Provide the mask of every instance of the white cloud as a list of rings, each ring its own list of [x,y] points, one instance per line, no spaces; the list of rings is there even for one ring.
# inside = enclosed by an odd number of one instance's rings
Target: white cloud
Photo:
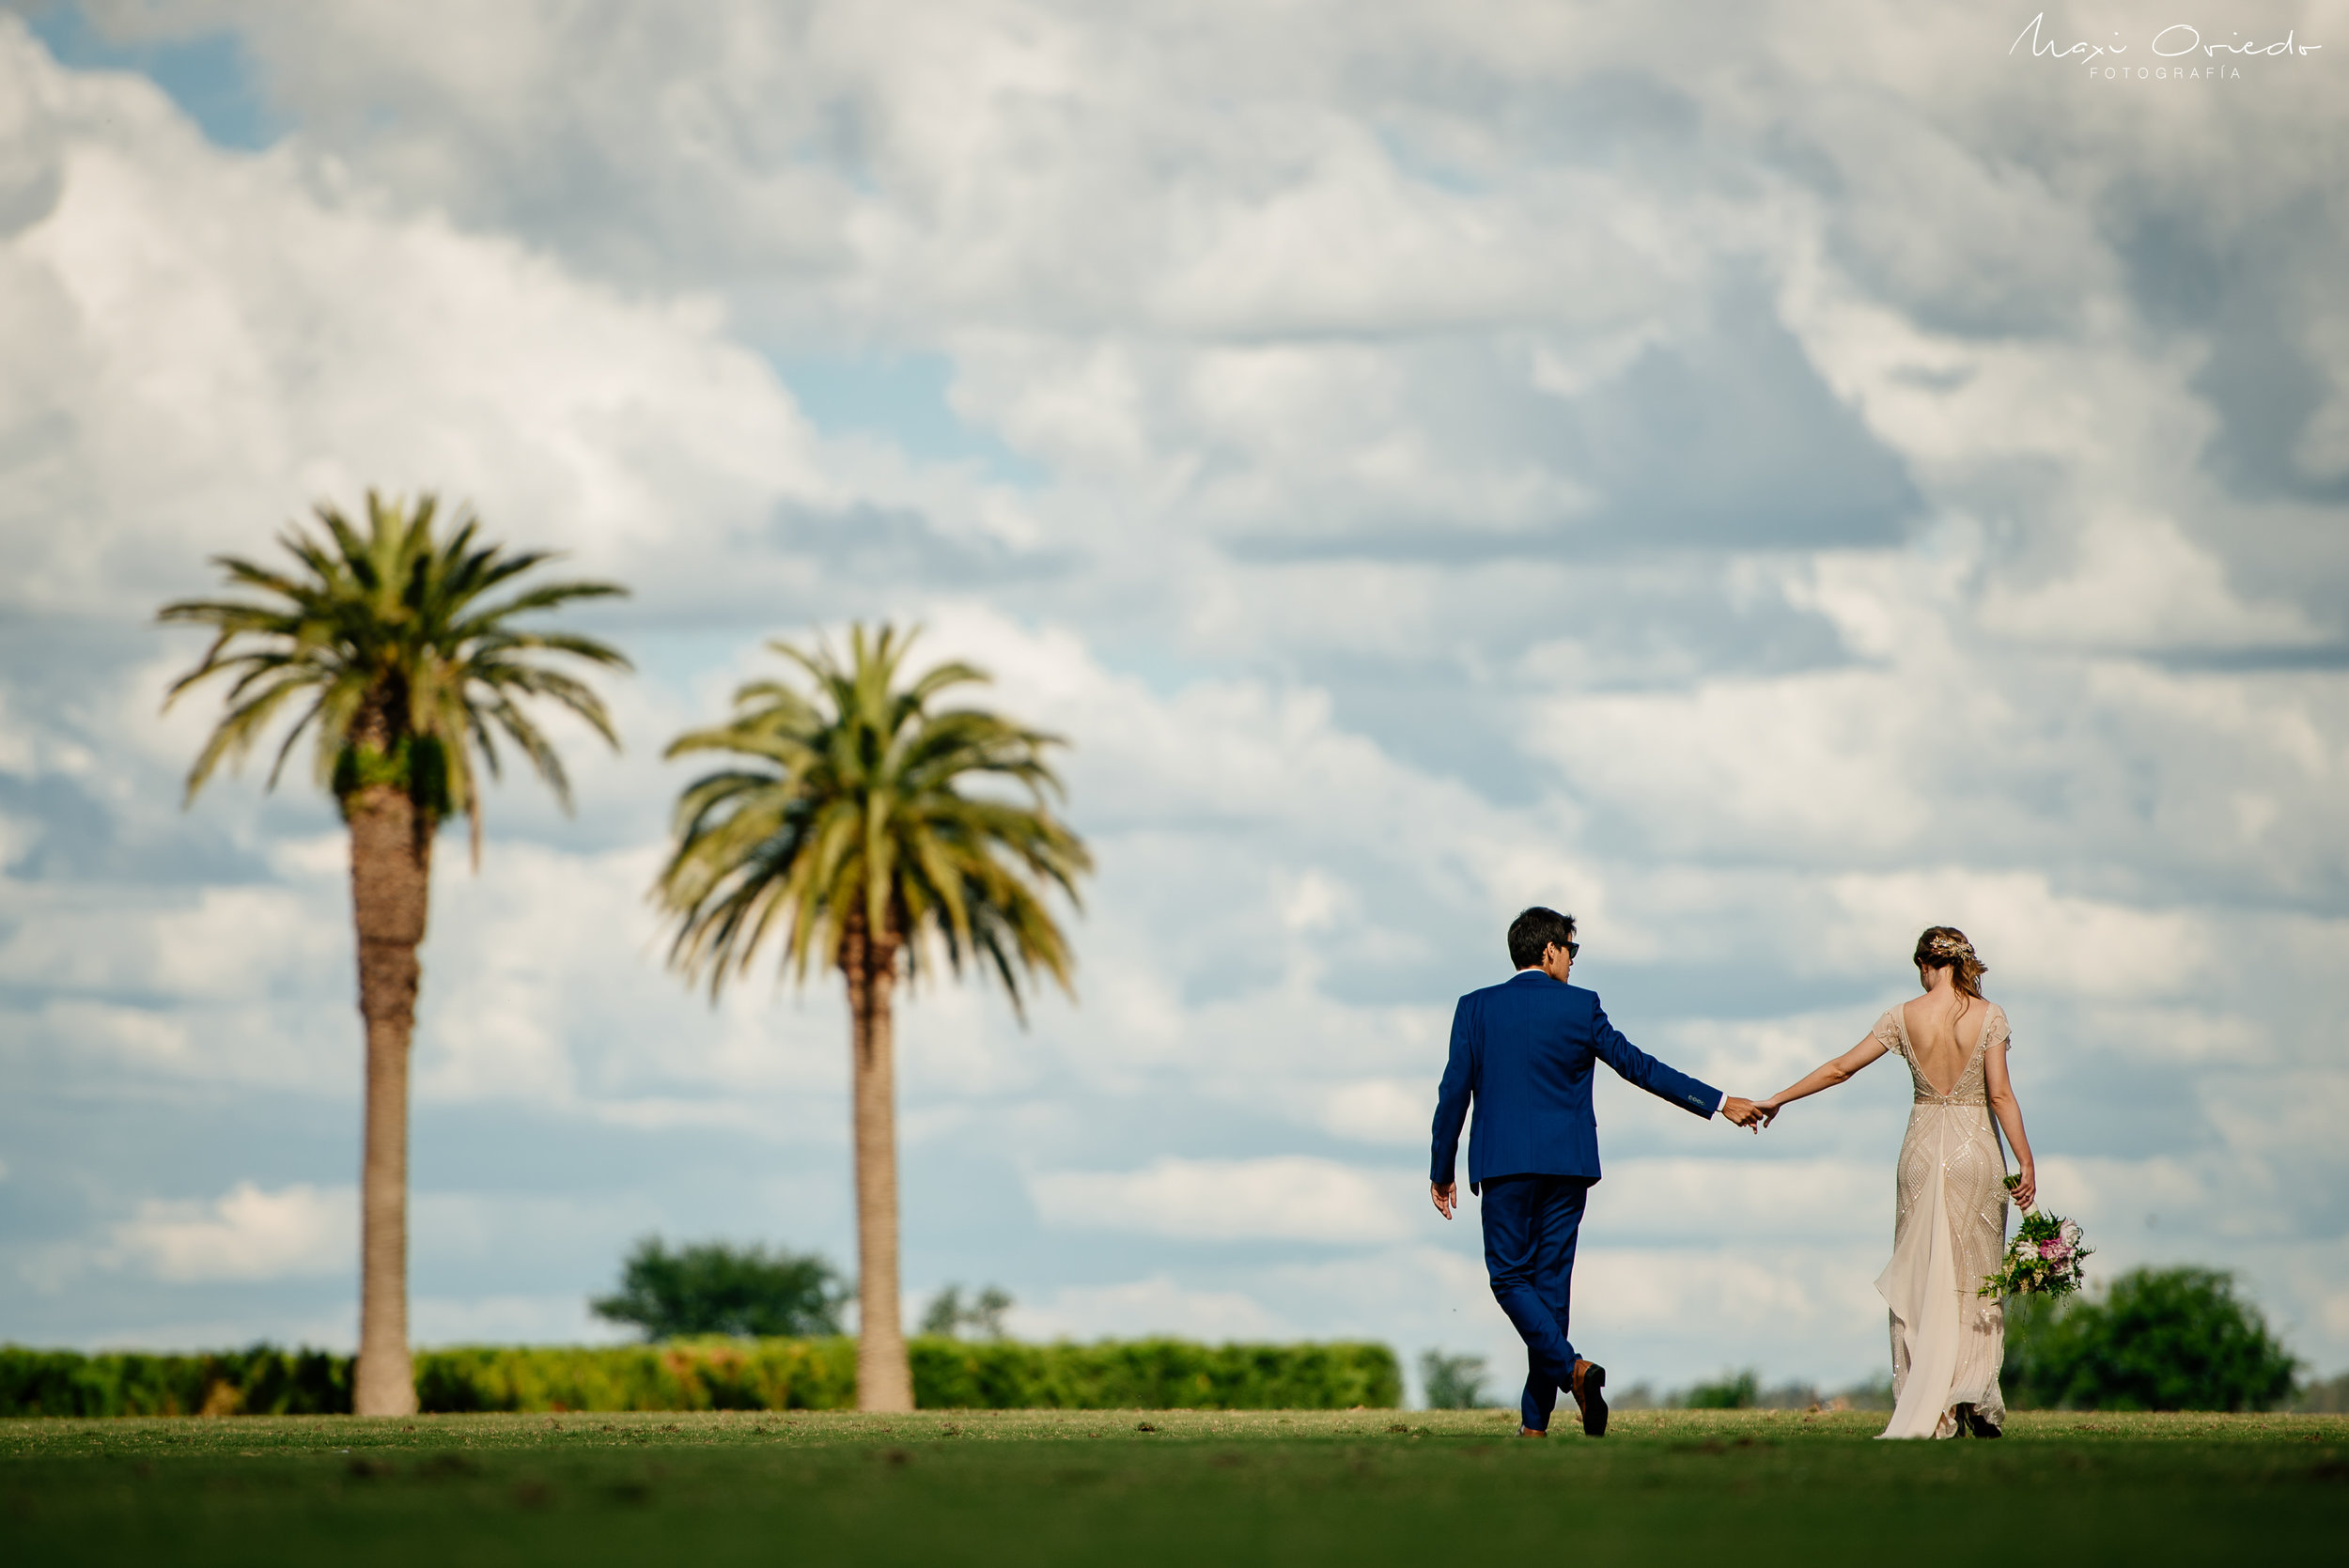
[[[70,1001],[54,1002],[45,1009],[43,1020],[55,1036],[97,1056],[110,1056],[138,1066],[186,1071],[192,1064],[191,1032],[188,1019],[159,1009]]]
[[[560,541],[596,572],[629,558],[639,585],[659,574],[679,534],[717,543],[763,523],[776,499],[827,502],[810,431],[762,361],[722,337],[716,312],[690,302],[633,303],[577,279],[511,241],[468,234],[434,215],[397,216],[292,147],[256,160],[220,156],[136,79],[57,74],[12,21],[0,25],[0,70],[23,100],[42,106],[54,206],[0,244],[0,271],[20,311],[0,316],[0,334],[43,360],[43,375],[0,383],[0,421],[60,432],[0,517],[17,604],[85,611],[136,606],[199,586],[195,565],[210,549],[258,550],[267,530],[324,494],[349,505],[362,485],[437,489],[477,503],[493,524]],[[56,528],[58,516],[107,519],[104,527]],[[429,408],[429,418],[386,418],[386,410]]]
[[[1883,1305],[1872,1285],[1890,1250],[1889,1239],[1881,1249],[1864,1244],[1832,1249],[1750,1246],[1735,1240],[1700,1251],[1597,1249],[1577,1262],[1577,1348],[1595,1358],[1610,1355],[1610,1341],[1655,1367],[1657,1346],[1685,1346],[1684,1377],[1725,1366],[1789,1364],[1805,1375],[1834,1376],[1838,1367],[1865,1367],[1882,1344]]]
[[[1305,1156],[1222,1161],[1162,1158],[1138,1172],[1064,1172],[1034,1174],[1027,1181],[1031,1197],[1048,1226],[1074,1230],[1112,1230],[1198,1239],[1278,1239],[1333,1243],[1387,1241],[1408,1234],[1408,1200],[1414,1195],[1408,1180]]]
[[[1990,875],[1952,869],[1872,877],[1838,877],[1828,885],[1841,915],[1808,939],[1823,962],[1891,969],[1904,960],[1925,924],[1957,924],[1985,957],[1999,960],[2000,986],[2020,984],[2043,991],[2121,998],[2177,992],[2198,983],[2189,968],[2162,960],[2209,946],[2202,924],[2187,911],[2155,909],[2056,893],[2044,874],[2027,871]],[[1928,921],[1919,911],[1937,911]]]
[[[1764,1234],[1794,1244],[1849,1243],[1880,1227],[1891,1181],[1890,1167],[1843,1159],[1637,1158],[1608,1161],[1605,1179],[1593,1189],[1590,1227],[1616,1242],[1647,1247]]]
[[[2349,474],[2349,374],[2342,368],[2349,365],[2349,318],[2338,312],[2319,315],[2305,324],[2312,338],[2313,360],[2326,373],[2329,383],[2325,399],[2310,416],[2294,447],[2293,456],[2301,473],[2317,482],[2337,484]]]
[[[2230,590],[2223,558],[2193,542],[2170,518],[2105,515],[2092,521],[2079,536],[2077,567],[2069,577],[2033,584],[2005,583],[1983,606],[1984,629],[2040,641],[2093,646],[2301,645],[2322,644],[2327,634],[2297,606],[2284,600],[2247,605]]]
[[[420,1347],[480,1344],[606,1343],[625,1342],[632,1337],[627,1327],[593,1316],[580,1293],[546,1295],[505,1294],[456,1297],[419,1296],[411,1302],[411,1340]]]
[[[1399,1079],[1368,1079],[1338,1086],[1329,1094],[1323,1115],[1324,1125],[1333,1133],[1365,1141],[1411,1145],[1422,1143],[1430,1137],[1435,1097],[1431,1083]]]
[[[1071,1339],[1129,1338],[1154,1334],[1180,1335],[1212,1342],[1280,1340],[1294,1336],[1299,1330],[1242,1292],[1203,1291],[1182,1287],[1167,1275],[1158,1275],[1122,1284],[1061,1288],[1041,1303],[1017,1305],[1007,1316],[1007,1327],[1021,1338]]]
[[[202,1352],[262,1343],[290,1347],[318,1348],[347,1355],[355,1352],[357,1341],[357,1305],[354,1294],[346,1305],[310,1310],[272,1303],[213,1315],[140,1316],[134,1326],[114,1327],[87,1323],[50,1336],[45,1342],[92,1351]]]
[[[358,1197],[351,1188],[325,1188],[298,1184],[272,1191],[243,1181],[216,1201],[154,1201],[142,1203],[137,1218],[114,1227],[115,1243],[165,1281],[257,1281],[356,1271]]]
[[[49,898],[44,919],[11,931],[0,951],[0,973],[18,981],[37,980],[95,987],[139,985],[196,1000],[226,1001],[252,996],[275,972],[317,965],[349,954],[349,942],[301,891],[269,887],[204,888],[194,896],[154,900],[160,907],[137,910],[128,930],[124,929],[126,911],[119,904],[57,894]]]

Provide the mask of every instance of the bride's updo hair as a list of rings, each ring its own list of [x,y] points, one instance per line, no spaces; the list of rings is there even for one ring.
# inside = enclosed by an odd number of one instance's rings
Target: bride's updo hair
[[[1983,997],[1979,982],[1986,968],[1963,932],[1948,925],[1926,928],[1918,940],[1913,956],[1914,963],[1922,968],[1947,968],[1953,970],[1952,978],[1956,989],[1964,995],[1979,999]]]

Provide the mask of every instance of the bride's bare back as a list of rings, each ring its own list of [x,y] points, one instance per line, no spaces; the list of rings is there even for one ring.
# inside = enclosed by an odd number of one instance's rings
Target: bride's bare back
[[[1933,1087],[1945,1094],[1952,1092],[1970,1061],[1989,1006],[1983,1000],[1958,994],[1959,1006],[1953,1006],[1948,992],[1916,998],[1903,1005],[1903,1020],[1917,1063]]]

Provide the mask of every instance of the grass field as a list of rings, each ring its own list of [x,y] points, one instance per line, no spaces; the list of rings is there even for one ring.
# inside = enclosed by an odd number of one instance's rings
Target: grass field
[[[0,1560],[14,1563],[379,1563],[442,1568],[478,1563],[1223,1563],[1681,1562],[1700,1554],[1739,1563],[2006,1560],[2064,1563],[2341,1560],[2349,1554],[2349,1417],[2018,1414],[2002,1442],[1873,1443],[1881,1415],[1679,1411],[1619,1414],[1607,1439],[1517,1440],[1508,1412],[931,1412],[896,1417],[794,1413],[145,1420],[0,1422]]]

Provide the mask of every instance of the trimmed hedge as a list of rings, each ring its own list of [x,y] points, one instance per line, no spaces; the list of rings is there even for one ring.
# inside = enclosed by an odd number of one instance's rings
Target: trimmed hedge
[[[417,1353],[415,1374],[420,1408],[429,1412],[517,1411],[661,1411],[718,1409],[852,1408],[855,1403],[855,1344],[848,1338],[735,1340],[722,1338],[605,1347],[462,1347]]]
[[[1399,1367],[1390,1348],[1373,1343],[1212,1346],[1167,1339],[1042,1345],[923,1337],[910,1343],[916,1404],[923,1408],[1299,1408],[1393,1407],[1403,1392]],[[612,1347],[460,1347],[417,1353],[415,1372],[420,1407],[428,1412],[853,1408],[856,1346],[850,1338],[744,1340],[715,1339]],[[284,1352],[258,1345],[249,1351],[213,1355],[81,1354],[0,1347],[0,1416],[71,1416],[347,1413],[350,1407],[350,1358],[315,1351]]]
[[[253,1414],[313,1414],[347,1412],[351,1408],[350,1358],[319,1351],[282,1351],[262,1344],[241,1352],[180,1355],[132,1353],[84,1354],[0,1346],[0,1416],[98,1417]]]
[[[1402,1393],[1401,1371],[1392,1351],[1383,1344],[1358,1343],[1287,1345],[1240,1344],[1211,1346],[1168,1339],[1049,1345],[922,1338],[910,1347],[917,1405],[927,1408],[1122,1408],[1324,1409],[1399,1405]]]

